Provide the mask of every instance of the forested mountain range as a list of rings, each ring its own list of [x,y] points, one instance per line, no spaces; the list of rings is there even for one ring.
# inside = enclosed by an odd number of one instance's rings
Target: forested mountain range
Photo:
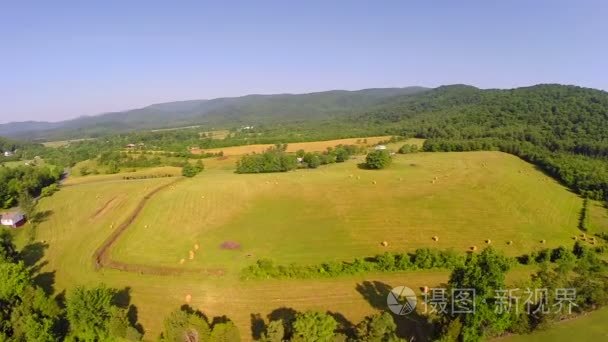
[[[151,105],[143,108],[94,116],[86,116],[55,123],[45,122],[17,122],[0,125],[0,136],[28,139],[59,139],[97,136],[110,133],[201,124],[212,124],[228,126],[249,125],[263,123],[296,121],[333,118],[360,112],[383,103],[389,98],[414,94],[429,90],[422,87],[408,87],[404,88],[382,88],[353,91],[338,90],[304,94],[250,95],[239,97],[172,102]]]

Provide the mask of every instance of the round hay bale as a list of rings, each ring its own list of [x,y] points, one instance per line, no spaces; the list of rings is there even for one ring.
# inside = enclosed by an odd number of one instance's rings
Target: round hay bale
[[[381,244],[383,247],[387,247],[388,246],[388,242],[386,241],[382,241]]]
[[[477,246],[471,246],[470,249],[472,251],[476,251],[477,250]]]
[[[193,246],[195,251],[199,249],[199,244],[194,244],[194,246]]]
[[[278,185],[280,183],[276,182],[275,181],[275,185]]]
[[[400,181],[404,180],[400,177],[399,180]]]
[[[182,264],[184,264],[185,260],[185,259],[182,258],[179,263]]]
[[[488,240],[485,240],[486,244],[491,244],[491,240],[490,239],[486,239]]]
[[[574,239],[572,240],[576,240],[574,241],[578,240],[578,237],[576,236],[571,237]]]
[[[147,229],[148,227],[148,225],[146,225],[143,227]]]
[[[189,251],[189,260],[193,260],[194,258],[194,253],[193,251]]]
[[[358,181],[360,178],[360,176],[357,176]]]
[[[439,241],[439,237],[438,236],[434,236],[431,238],[435,241]]]
[[[508,242],[507,240],[507,245],[512,245],[513,243],[512,239],[511,241],[510,239]]]
[[[542,244],[545,244],[546,242],[546,240],[544,239],[542,240],[540,240],[541,245]]]
[[[206,197],[204,195],[200,197],[203,199]]]
[[[186,303],[190,303],[192,299],[192,296],[189,294],[188,293],[185,297],[185,301]]]
[[[372,184],[374,184],[374,185],[378,183],[374,180],[373,182],[372,180]]]

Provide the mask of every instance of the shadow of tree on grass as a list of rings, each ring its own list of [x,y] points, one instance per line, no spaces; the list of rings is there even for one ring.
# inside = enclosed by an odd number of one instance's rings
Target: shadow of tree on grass
[[[408,341],[431,341],[437,335],[437,330],[433,322],[430,321],[428,317],[420,315],[417,311],[404,315],[397,315],[391,312],[394,321],[397,327],[397,336],[405,339]],[[385,283],[378,281],[365,281],[356,285],[356,289],[370,305],[376,309],[383,311],[388,311],[387,297],[393,287]],[[421,304],[421,298],[417,301]]]

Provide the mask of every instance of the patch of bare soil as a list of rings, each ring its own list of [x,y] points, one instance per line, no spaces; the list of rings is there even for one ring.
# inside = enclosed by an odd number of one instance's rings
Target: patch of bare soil
[[[238,242],[232,241],[224,241],[220,246],[221,249],[232,250],[240,249],[241,247],[241,246]]]

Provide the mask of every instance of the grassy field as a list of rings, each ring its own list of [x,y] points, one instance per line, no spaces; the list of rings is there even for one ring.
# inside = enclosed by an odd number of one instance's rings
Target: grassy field
[[[93,140],[96,138],[85,138],[83,139],[63,140],[59,141],[55,141],[43,142],[42,144],[47,147],[59,148],[60,147],[66,146],[73,142],[84,141],[89,140]]]
[[[302,149],[308,152],[320,151],[324,151],[329,147],[334,147],[341,144],[345,145],[350,144],[369,146],[377,144],[378,142],[387,140],[391,138],[391,136],[376,136],[378,137],[340,139],[324,141],[293,143],[288,144],[287,152],[295,152]],[[221,151],[223,152],[225,156],[232,156],[253,153],[260,153],[275,145],[269,144],[255,144],[253,145],[248,145],[228,147],[193,151],[193,153],[217,153]],[[422,141],[422,139],[415,139],[415,141]]]
[[[604,308],[583,316],[570,320],[553,324],[548,330],[539,331],[529,335],[514,336],[498,339],[495,341],[514,342],[544,342],[548,341],[557,342],[584,341],[608,341],[608,330],[606,324],[608,320],[608,308]]]
[[[330,260],[350,260],[355,256],[373,255],[387,250],[410,251],[422,247],[452,248],[464,252],[471,246],[483,247],[489,238],[496,247],[511,255],[518,255],[534,249],[573,243],[570,238],[577,233],[577,222],[582,200],[516,157],[496,152],[477,152],[473,153],[423,153],[397,157],[390,169],[376,172],[358,169],[356,160],[317,169],[278,174],[238,175],[222,170],[209,170],[199,177],[180,183],[174,189],[160,193],[148,203],[141,216],[112,250],[116,259],[135,263],[171,266],[186,258],[196,243],[201,247],[194,258],[182,267],[219,268],[234,272],[258,258],[270,258],[282,263],[315,263]],[[225,241],[233,241],[242,245],[240,250],[224,250],[218,247]],[[380,241],[389,241],[389,248],[381,247]],[[543,192],[527,190],[543,186]],[[432,241],[432,236],[439,236],[439,242]]]
[[[236,322],[244,338],[249,338],[252,315],[265,317],[278,308],[329,310],[341,313],[352,322],[384,307],[385,295],[392,286],[407,285],[413,288],[443,284],[449,276],[447,271],[423,271],[311,280],[276,280],[240,281],[238,271],[258,258],[269,257],[281,263],[293,262],[307,264],[330,260],[349,260],[382,252],[412,250],[423,246],[464,250],[473,245],[483,248],[485,239],[512,256],[538,248],[572,244],[571,236],[577,234],[578,215],[582,205],[581,199],[528,164],[513,156],[497,152],[472,152],[468,153],[423,153],[397,156],[389,169],[378,171],[361,170],[357,166],[363,157],[344,163],[280,174],[235,175],[233,157],[205,160],[206,170],[199,175],[161,191],[149,200],[141,214],[110,251],[114,259],[124,262],[192,269],[221,268],[223,275],[208,275],[202,272],[171,276],[144,275],[108,269],[94,270],[92,255],[118,224],[127,218],[144,196],[156,188],[176,179],[170,178],[123,181],[122,176],[134,173],[69,178],[61,191],[40,201],[39,210],[47,212],[47,219],[38,226],[36,238],[44,254],[41,283],[53,283],[56,293],[80,284],[93,285],[103,283],[116,288],[128,288],[149,341],[157,338],[163,318],[172,310],[185,303],[186,294],[192,296],[191,305],[212,317],[226,315]],[[240,250],[223,250],[218,246],[225,241],[235,241],[242,245]],[[509,275],[510,279],[525,277],[531,270],[519,266]],[[601,226],[607,223],[600,210],[591,216],[591,224]],[[188,260],[188,253],[196,244],[200,245],[193,260]],[[385,248],[379,245],[384,239],[391,244]],[[431,239],[434,235],[441,237],[437,243]],[[140,172],[157,172],[152,169]]]
[[[82,184],[104,182],[114,182],[119,181],[119,183],[123,182],[123,177],[142,177],[147,176],[151,177],[165,175],[181,176],[181,168],[177,167],[169,166],[146,168],[141,168],[140,170],[132,172],[125,172],[114,174],[105,174],[81,176],[79,173],[79,164],[84,163],[91,162],[89,161],[78,163],[71,171],[73,173],[62,183],[67,186]]]
[[[8,168],[15,167],[28,165],[35,166],[45,166],[46,164],[44,160],[39,158],[35,160],[23,160],[4,162],[0,164]]]

